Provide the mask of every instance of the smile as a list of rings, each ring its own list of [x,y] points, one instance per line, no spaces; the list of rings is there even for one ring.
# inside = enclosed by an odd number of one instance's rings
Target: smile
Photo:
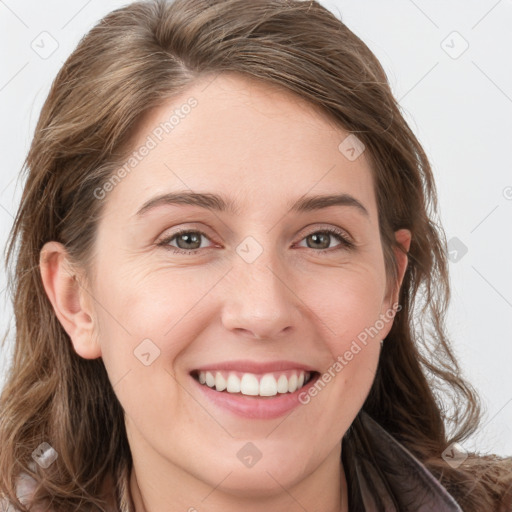
[[[268,420],[280,417],[303,405],[298,398],[300,394],[307,393],[309,388],[314,385],[320,376],[320,372],[314,370],[273,368],[273,372],[269,367],[263,372],[253,364],[253,371],[259,369],[260,373],[252,373],[248,371],[251,365],[245,363],[246,371],[242,372],[235,370],[236,366],[229,364],[230,368],[215,369],[215,366],[190,372],[190,377],[196,388],[199,395],[204,398],[215,407],[241,418],[256,420]]]
[[[260,374],[249,373],[245,372],[211,370],[213,371],[199,371],[192,374],[195,379],[201,384],[219,392],[224,392],[249,396],[255,396],[268,397],[286,393],[293,393],[308,383],[311,379],[313,372],[301,370],[290,370]]]

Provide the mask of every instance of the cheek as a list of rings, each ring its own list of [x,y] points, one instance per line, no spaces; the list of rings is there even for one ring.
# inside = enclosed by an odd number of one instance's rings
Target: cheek
[[[176,289],[141,286],[134,281],[130,283],[125,280],[121,287],[117,281],[109,289],[106,281],[103,293],[104,305],[99,314],[100,340],[104,364],[115,392],[127,416],[131,418],[136,425],[145,425],[146,432],[151,432],[162,418],[166,425],[170,425],[177,412],[184,408],[183,400],[184,396],[176,382],[174,362],[197,334],[194,330],[197,323],[190,321],[190,305]],[[178,321],[184,317],[184,322]]]
[[[103,277],[96,290],[99,333],[103,360],[112,384],[120,383],[114,388],[123,404],[129,410],[129,403],[140,404],[157,401],[157,403],[177,403],[175,395],[177,386],[172,376],[176,373],[175,364],[179,357],[199,336],[208,323],[204,309],[207,302],[202,300],[207,292],[219,279],[218,272],[202,272],[184,269],[152,268],[150,272],[144,267],[133,265],[127,271],[127,266],[114,268],[115,272],[103,272]],[[123,390],[129,385],[130,391],[123,395]],[[152,392],[147,396],[148,388]]]
[[[356,266],[323,275],[319,274],[306,285],[301,293],[306,299],[307,304],[314,312],[317,318],[316,322],[324,326],[322,331],[334,350],[337,346],[339,350],[344,348],[347,342],[356,337],[367,329],[375,325],[381,311],[385,289],[385,283],[380,274],[373,267]]]
[[[199,302],[218,278],[214,272],[200,272],[189,269],[170,268],[150,266],[126,264],[112,272],[103,274],[105,277],[98,288],[98,296],[102,298],[103,313],[102,318],[106,321],[102,324],[103,332],[117,332],[123,337],[129,336],[134,343],[139,337],[155,337],[155,343],[160,344],[169,337],[181,318],[194,316],[195,312],[193,306]]]
[[[329,360],[323,370],[324,381],[334,385],[328,384],[331,389],[333,402],[341,401],[354,405],[354,412],[361,406],[365,396],[372,384],[379,358],[381,334],[388,326],[390,319],[381,314],[385,283],[379,273],[373,270],[361,268],[352,272],[340,272],[340,280],[329,280],[323,288],[323,293],[317,292],[310,295],[308,304],[315,312],[318,319],[317,325],[321,327],[321,335],[329,353]]]

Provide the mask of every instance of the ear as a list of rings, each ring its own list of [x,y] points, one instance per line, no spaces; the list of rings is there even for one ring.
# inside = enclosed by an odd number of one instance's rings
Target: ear
[[[410,230],[406,229],[401,229],[395,232],[395,238],[397,242],[403,249],[402,251],[399,246],[393,248],[397,266],[397,279],[395,283],[389,283],[386,296],[383,302],[384,308],[383,314],[393,308],[394,303],[398,303],[400,289],[401,287],[408,263],[408,258],[407,254],[409,250],[412,236]],[[391,329],[391,323],[386,333]]]
[[[71,339],[76,353],[85,359],[94,359],[101,356],[101,350],[95,334],[91,296],[83,284],[77,278],[77,272],[71,264],[68,252],[62,244],[53,241],[45,244],[40,253],[40,268],[43,285],[59,321]]]

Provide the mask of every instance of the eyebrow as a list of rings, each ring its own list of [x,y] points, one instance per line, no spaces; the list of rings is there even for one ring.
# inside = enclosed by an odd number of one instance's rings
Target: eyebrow
[[[220,195],[211,193],[199,193],[184,191],[186,192],[175,192],[159,195],[147,201],[138,211],[136,215],[141,216],[152,209],[162,205],[191,205],[220,212],[227,212],[233,215],[238,215],[240,211],[238,206],[232,201]],[[343,193],[344,194],[326,195],[304,196],[288,206],[290,210],[299,213],[319,210],[333,206],[347,206],[356,208],[360,213],[369,218],[368,211],[361,202],[351,195]]]

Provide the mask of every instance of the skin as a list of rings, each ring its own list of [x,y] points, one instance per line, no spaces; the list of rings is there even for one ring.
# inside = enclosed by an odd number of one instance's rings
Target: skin
[[[337,148],[348,134],[295,95],[235,74],[222,74],[212,81],[197,81],[188,91],[147,115],[138,128],[134,149],[144,143],[148,134],[193,95],[199,104],[107,195],[97,233],[94,260],[94,277],[86,276],[68,260],[64,246],[51,241],[41,250],[41,273],[46,292],[77,353],[84,358],[102,357],[115,391],[125,411],[127,433],[134,462],[130,486],[137,512],[204,510],[211,512],[287,510],[292,511],[348,511],[345,476],[341,462],[341,439],[362,406],[374,380],[381,344],[393,324],[385,321],[383,329],[306,405],[301,405],[285,416],[269,420],[246,420],[210,403],[190,380],[189,370],[208,363],[237,359],[264,361],[286,359],[310,365],[325,372],[362,332],[392,308],[399,295],[386,280],[371,170],[364,152],[352,162]],[[140,217],[135,214],[147,200],[164,192],[188,190],[223,194],[239,204],[240,213],[216,212],[189,205],[161,205]],[[368,218],[351,206],[336,206],[303,213],[290,212],[289,203],[305,195],[348,193],[358,199],[368,211]],[[173,248],[200,248],[196,254],[175,254],[157,243],[173,235],[180,227],[204,232],[199,246],[179,237],[168,243]],[[147,367],[134,356],[134,349],[147,337],[159,348],[161,354]],[[264,249],[252,264],[240,257],[235,248],[249,235]],[[348,250],[334,234],[319,243],[309,236],[330,227],[339,227],[357,246]],[[245,467],[235,455],[250,440],[263,456],[252,468]],[[408,257],[396,249],[400,287]],[[396,231],[396,239],[408,251],[411,235],[408,230]]]

